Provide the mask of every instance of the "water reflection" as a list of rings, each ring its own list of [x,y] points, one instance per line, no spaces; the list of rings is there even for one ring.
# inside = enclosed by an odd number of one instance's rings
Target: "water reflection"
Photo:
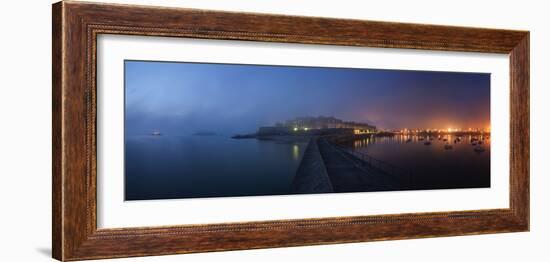
[[[353,150],[357,151],[407,170],[412,174],[414,187],[419,189],[424,188],[452,188],[475,187],[490,187],[490,137],[481,135],[463,135],[443,134],[441,135],[400,135],[380,137],[372,136],[353,141],[349,146]]]
[[[300,160],[300,149],[298,145],[296,144],[295,143],[292,147],[292,154],[293,160],[298,161]]]

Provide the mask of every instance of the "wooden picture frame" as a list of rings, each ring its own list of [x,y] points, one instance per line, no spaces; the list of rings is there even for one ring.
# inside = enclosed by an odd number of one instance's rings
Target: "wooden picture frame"
[[[52,120],[53,132],[53,231],[52,235],[53,257],[61,261],[246,249],[432,237],[528,231],[529,227],[529,32],[491,29],[305,17],[210,11],[189,9],[105,4],[65,1],[53,4],[53,44],[52,48],[53,76],[52,84],[53,116]],[[510,60],[510,207],[506,209],[363,216],[285,220],[258,222],[189,225],[137,228],[97,229],[96,145],[96,43],[98,34],[111,34],[178,37],[314,44],[493,53],[509,54]]]

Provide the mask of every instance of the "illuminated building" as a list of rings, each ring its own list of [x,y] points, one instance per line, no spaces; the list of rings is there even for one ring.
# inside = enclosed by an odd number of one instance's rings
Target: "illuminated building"
[[[279,127],[293,128],[291,129],[296,130],[302,130],[329,129],[340,128],[353,129],[355,134],[361,134],[372,133],[376,132],[376,127],[369,124],[351,121],[345,121],[332,117],[318,116],[320,117],[301,117],[290,120],[285,121],[284,123],[278,123],[274,126]]]

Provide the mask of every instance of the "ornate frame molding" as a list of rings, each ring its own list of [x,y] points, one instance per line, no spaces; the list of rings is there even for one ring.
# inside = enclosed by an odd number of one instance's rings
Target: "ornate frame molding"
[[[504,30],[350,20],[210,11],[188,9],[104,4],[65,1],[53,4],[53,80],[52,84],[53,168],[53,257],[62,261],[229,250],[369,241],[524,231],[529,231],[529,32]],[[443,212],[269,221],[263,222],[232,223],[135,228],[97,229],[96,222],[96,44],[98,34],[117,34],[257,41],[434,50],[503,53],[510,55],[511,123],[510,208],[470,211]]]

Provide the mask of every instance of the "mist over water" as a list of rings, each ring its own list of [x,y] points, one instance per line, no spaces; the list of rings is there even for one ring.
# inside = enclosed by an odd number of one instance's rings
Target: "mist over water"
[[[139,61],[126,60],[124,64],[125,74],[125,196],[127,200],[271,195],[292,194],[292,185],[308,142],[290,139],[284,143],[253,138],[260,127],[272,127],[278,123],[301,117],[333,117],[343,121],[363,123],[376,126],[378,130],[424,129],[451,130],[488,130],[490,126],[490,73],[475,73],[285,66]],[[467,138],[445,151],[443,142],[435,139],[429,147],[415,140],[407,144],[404,138],[398,135],[393,137],[364,137],[347,147],[411,172],[413,189],[463,188],[490,187],[490,143],[487,139],[484,144],[485,152],[475,153]],[[370,180],[357,174],[362,172],[350,163],[332,163],[330,176],[349,177],[343,184],[358,186],[353,180]],[[308,126],[294,127],[288,130],[307,132]],[[231,139],[236,134],[244,135],[249,139]],[[350,133],[360,134],[360,129],[353,127]]]

